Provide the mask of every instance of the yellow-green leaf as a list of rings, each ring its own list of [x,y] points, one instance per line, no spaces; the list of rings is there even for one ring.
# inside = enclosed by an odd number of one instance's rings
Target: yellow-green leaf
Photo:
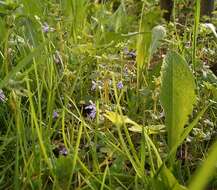
[[[193,112],[193,105],[195,104],[196,100],[195,87],[196,89],[194,78],[192,73],[184,58],[176,52],[172,51],[167,54],[164,60],[162,68],[162,77],[161,75],[162,82],[160,96],[161,103],[165,112],[167,132],[168,132],[168,143],[170,150],[173,146],[180,138],[184,128],[184,126],[188,120],[189,115]],[[175,151],[174,154],[175,156]]]

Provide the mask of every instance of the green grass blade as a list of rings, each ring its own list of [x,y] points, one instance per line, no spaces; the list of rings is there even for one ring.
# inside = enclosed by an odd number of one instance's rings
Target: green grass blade
[[[3,80],[0,81],[0,88],[2,88],[7,85],[8,81],[16,75],[16,73],[22,69],[31,62],[32,59],[40,54],[42,50],[45,45],[46,44],[42,44],[22,60],[8,73],[9,74],[5,76]]]
[[[205,189],[206,186],[212,176],[216,170],[217,156],[217,142],[215,142],[210,149],[209,153],[207,158],[199,169],[197,170],[195,175],[190,183],[189,188],[189,190],[201,190]]]
[[[72,179],[76,164],[78,157],[79,147],[82,134],[83,129],[83,125],[81,124],[79,128],[78,135],[75,148],[74,151],[74,153],[72,165],[72,171],[69,181],[67,190],[68,189],[70,189],[70,184]]]

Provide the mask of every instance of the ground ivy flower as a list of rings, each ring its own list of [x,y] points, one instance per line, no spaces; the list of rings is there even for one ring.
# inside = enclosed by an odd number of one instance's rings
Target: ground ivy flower
[[[45,22],[43,26],[42,24],[42,30],[44,33],[53,32],[54,30],[55,29],[51,27]]]
[[[63,147],[59,150],[59,154],[65,156],[67,156],[68,152],[66,148],[64,147]]]
[[[122,89],[124,87],[122,81],[119,81],[117,85],[118,90],[119,89]]]
[[[53,119],[57,119],[59,116],[58,112],[56,111],[54,111],[53,114]]]
[[[5,102],[6,101],[6,97],[2,89],[0,89],[0,102]]]
[[[124,52],[124,54],[128,57],[126,58],[135,59],[136,58],[136,54],[135,50],[131,50],[129,51],[126,47],[123,52]]]
[[[136,57],[136,55],[135,51],[129,51],[128,56],[133,59],[137,58]]]
[[[83,108],[87,111],[87,115],[90,119],[94,119],[96,116],[96,105],[90,101],[90,104],[84,107],[86,108]]]
[[[61,144],[57,145],[55,149],[53,149],[53,152],[56,157],[63,156],[67,156],[68,155],[68,151],[65,146],[64,144],[60,143]]]

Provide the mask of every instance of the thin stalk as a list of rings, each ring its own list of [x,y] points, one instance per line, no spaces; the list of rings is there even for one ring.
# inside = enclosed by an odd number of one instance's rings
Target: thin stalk
[[[79,158],[78,154],[80,142],[83,130],[83,126],[82,123],[79,127],[78,136],[77,134],[77,139],[74,151],[73,152],[73,157],[72,168],[72,172],[70,176],[67,189],[69,190],[70,188],[71,183],[73,176],[75,168],[75,167],[77,160],[78,156]]]
[[[105,185],[105,181],[107,174],[108,169],[108,165],[107,165],[104,172],[102,181],[100,190],[103,190]]]
[[[196,57],[197,41],[198,33],[200,18],[200,0],[196,0],[195,8],[194,23],[193,37],[192,52],[192,62],[194,70],[195,70],[196,64]]]
[[[45,148],[42,136],[42,130],[41,130],[39,125],[38,124],[37,118],[35,110],[34,105],[32,98],[32,95],[29,82],[27,79],[26,84],[27,82],[28,95],[30,106],[31,116],[33,120],[33,125],[35,126],[37,135],[38,137],[39,143],[42,153],[43,156],[52,174],[53,174],[53,167],[51,162],[49,158],[48,157],[46,150],[46,146]]]

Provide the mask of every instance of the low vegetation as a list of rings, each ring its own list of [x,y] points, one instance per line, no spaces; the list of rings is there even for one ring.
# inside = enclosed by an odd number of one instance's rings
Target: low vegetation
[[[161,6],[159,1],[121,0],[100,1],[86,0],[6,0],[0,2],[0,189],[45,189],[54,189],[101,190],[105,189],[128,190],[154,189],[159,190],[188,190],[217,189],[217,175],[216,171],[217,155],[216,127],[217,123],[217,35],[216,31],[217,21],[216,11],[204,15],[204,2],[183,0],[173,2],[171,14],[165,19],[165,8]]]

